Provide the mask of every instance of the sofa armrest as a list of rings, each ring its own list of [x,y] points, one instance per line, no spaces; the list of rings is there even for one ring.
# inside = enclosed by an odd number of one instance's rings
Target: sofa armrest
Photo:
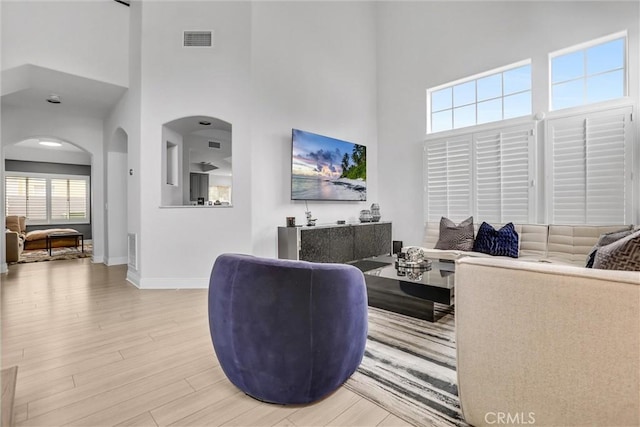
[[[640,381],[640,274],[636,272],[595,270],[571,266],[497,259],[464,257],[456,262],[455,284],[457,364],[459,394],[464,418],[469,424],[477,426],[494,424],[497,412],[523,417],[519,422],[540,425],[638,425],[640,421],[640,403],[637,398]]]
[[[16,262],[18,261],[23,248],[23,242],[20,236],[17,232],[10,231],[5,233],[6,249],[6,262]]]

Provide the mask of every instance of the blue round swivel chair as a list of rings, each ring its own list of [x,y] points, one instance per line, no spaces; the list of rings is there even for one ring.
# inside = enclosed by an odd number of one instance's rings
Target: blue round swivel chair
[[[362,360],[367,336],[367,295],[363,274],[353,266],[341,264],[322,264],[299,261],[271,259],[235,254],[223,254],[216,259],[211,275],[209,289],[209,325],[214,348],[221,367],[230,381],[247,394],[261,401],[283,404],[297,404],[308,403],[322,398],[336,389],[352,375]]]

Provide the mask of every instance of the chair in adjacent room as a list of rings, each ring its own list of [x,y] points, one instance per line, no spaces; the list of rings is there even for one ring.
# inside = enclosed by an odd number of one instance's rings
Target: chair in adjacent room
[[[367,295],[363,274],[355,267],[343,264],[323,264],[300,261],[261,258],[247,255],[225,254],[217,257],[211,274],[208,299],[210,331],[216,355],[223,370],[230,381],[247,394],[261,401],[283,404],[299,404],[312,402],[327,396],[345,382],[361,363],[367,338]]]

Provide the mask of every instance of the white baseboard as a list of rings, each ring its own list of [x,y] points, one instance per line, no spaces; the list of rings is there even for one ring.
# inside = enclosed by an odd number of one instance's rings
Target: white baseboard
[[[92,259],[92,263],[104,263],[104,258],[103,256],[99,256],[93,255]]]
[[[139,289],[207,289],[209,285],[209,276],[204,278],[141,278]]]
[[[116,257],[108,258],[110,257],[105,257],[105,263],[107,266],[111,266],[127,264],[128,262],[128,258],[129,257],[126,256],[122,257]]]
[[[0,273],[7,273],[8,271],[8,264],[6,262],[2,262],[4,263],[0,264]]]
[[[138,273],[129,269],[127,271],[126,280],[134,286],[138,288],[140,288],[140,278]]]

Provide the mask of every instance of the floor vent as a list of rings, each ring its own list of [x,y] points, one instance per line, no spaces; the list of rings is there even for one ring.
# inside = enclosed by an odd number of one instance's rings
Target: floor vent
[[[138,269],[137,258],[137,235],[133,233],[128,233],[128,266],[136,270]]]
[[[183,47],[213,47],[213,31],[184,31],[183,38]]]
[[[213,141],[209,141],[208,144],[209,144],[209,148],[220,149],[221,147],[221,143],[219,142]]]

